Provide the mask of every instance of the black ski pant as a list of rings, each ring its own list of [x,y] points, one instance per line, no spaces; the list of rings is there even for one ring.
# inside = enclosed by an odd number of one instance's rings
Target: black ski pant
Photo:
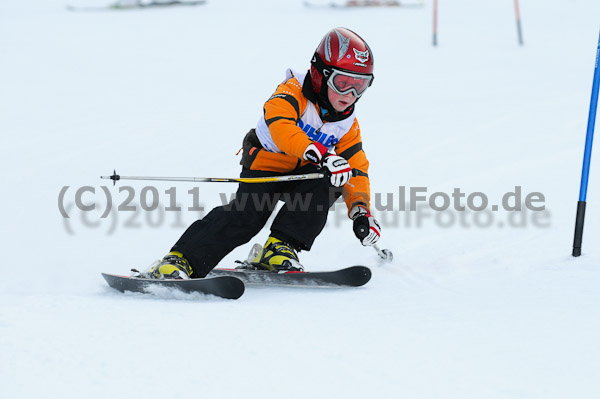
[[[181,252],[190,263],[194,272],[193,277],[204,277],[229,253],[235,248],[248,242],[263,228],[279,201],[284,202],[271,227],[271,235],[293,246],[298,250],[310,250],[315,238],[320,234],[326,223],[329,209],[341,194],[341,189],[330,186],[328,177],[323,179],[264,183],[240,183],[235,198],[229,204],[214,208],[203,218],[190,225],[171,250]],[[263,177],[281,175],[273,172],[251,170],[243,168],[240,177]],[[316,166],[308,165],[294,172],[300,174],[318,172]]]

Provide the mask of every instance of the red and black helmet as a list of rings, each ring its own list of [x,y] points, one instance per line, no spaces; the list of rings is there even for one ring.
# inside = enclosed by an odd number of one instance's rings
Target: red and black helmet
[[[356,97],[360,97],[368,87],[372,84],[374,67],[373,55],[369,46],[359,35],[349,29],[340,27],[330,30],[324,37],[317,48],[312,59],[310,72],[312,85],[315,92],[325,99],[328,85],[341,95],[353,90]],[[346,77],[355,77],[357,82],[362,80],[363,84],[355,84],[354,90],[350,87],[343,91],[337,89],[332,79],[335,75],[342,75]]]

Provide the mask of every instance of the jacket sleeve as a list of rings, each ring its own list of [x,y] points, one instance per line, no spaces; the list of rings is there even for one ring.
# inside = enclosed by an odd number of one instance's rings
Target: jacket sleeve
[[[349,211],[356,205],[363,205],[370,209],[370,184],[368,174],[369,163],[362,147],[362,141],[360,133],[360,128],[356,119],[351,128],[336,145],[336,153],[347,160],[352,168],[356,169],[358,173],[357,176],[351,178],[349,182],[343,188],[342,194]]]
[[[285,82],[279,85],[275,92],[265,104],[263,110],[266,124],[269,129],[273,141],[281,151],[289,155],[292,155],[302,159],[306,147],[312,142],[297,124],[306,106],[307,99],[302,95],[302,89],[296,78],[292,77]]]

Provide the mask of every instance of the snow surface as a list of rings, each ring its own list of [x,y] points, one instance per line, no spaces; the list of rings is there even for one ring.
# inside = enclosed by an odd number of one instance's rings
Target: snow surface
[[[0,130],[2,134],[2,248],[5,255],[0,282],[0,397],[5,398],[496,398],[592,398],[600,395],[600,274],[599,159],[593,157],[582,258],[570,257],[600,13],[600,1],[521,0],[525,47],[518,47],[512,0],[440,2],[439,47],[431,46],[431,1],[417,9],[308,9],[299,1],[255,0],[212,0],[202,7],[87,13],[66,12],[64,0],[0,1]],[[339,205],[312,251],[300,254],[304,265],[313,270],[363,264],[373,268],[373,280],[363,288],[329,290],[250,287],[239,301],[172,293],[161,295],[121,294],[107,287],[99,272],[126,273],[130,267],[143,267],[164,255],[197,213],[184,211],[192,204],[191,183],[120,182],[116,188],[98,177],[116,171],[128,176],[236,176],[239,172],[237,151],[244,133],[256,123],[263,104],[289,67],[305,68],[322,35],[335,25],[353,28],[369,41],[376,59],[376,82],[357,105],[374,193],[398,193],[399,187],[427,187],[429,192],[484,192],[497,205],[502,195],[521,185],[523,193],[542,192],[545,198],[546,212],[495,212],[492,225],[476,226],[477,212],[437,213],[429,209],[419,225],[414,212],[377,212],[384,225],[381,247],[394,251],[394,263],[381,265],[374,251],[359,245]],[[112,212],[102,219],[106,201],[101,185],[108,187],[116,207],[127,197],[118,187],[132,186],[138,208],[141,189],[149,184],[157,188],[163,208],[170,203],[164,191],[174,186],[184,212]],[[221,203],[219,193],[232,194],[235,184],[199,184],[199,201],[207,210]],[[97,191],[82,194],[84,204],[98,202],[98,210],[83,213],[74,204],[76,190],[88,185]],[[230,253],[223,266],[245,257],[251,243]],[[62,202],[71,217],[64,220],[59,211],[59,192],[69,185]],[[265,229],[253,242],[264,242],[269,232]]]

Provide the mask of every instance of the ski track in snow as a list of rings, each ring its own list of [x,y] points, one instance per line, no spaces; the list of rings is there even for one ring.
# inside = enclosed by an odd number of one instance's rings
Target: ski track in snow
[[[440,2],[439,47],[431,47],[431,0],[421,8],[328,9],[303,7],[302,1],[209,0],[204,6],[89,13],[67,12],[63,0],[0,3],[0,119],[4,160],[2,244],[8,260],[3,263],[0,293],[0,397],[5,398],[241,398],[461,398],[486,399],[596,397],[600,378],[599,258],[600,226],[596,202],[600,178],[596,157],[592,159],[582,258],[570,258],[600,11],[598,1],[521,0],[524,46],[518,47],[512,0]],[[114,211],[103,220],[103,184],[112,192],[115,207],[126,197],[118,187],[134,187],[137,207],[144,182],[121,182],[115,188],[98,178],[115,170],[122,175],[235,177],[239,172],[237,149],[287,68],[305,68],[322,35],[335,25],[353,28],[371,44],[376,62],[376,80],[357,106],[373,193],[394,193],[395,212],[378,212],[384,231],[379,246],[394,251],[393,263],[381,263],[372,249],[360,247],[340,205],[310,252],[299,254],[309,270],[331,270],[361,263],[372,268],[373,279],[358,289],[315,289],[251,287],[236,301],[168,290],[147,294],[120,293],[107,287],[99,272],[126,273],[132,268],[144,268],[165,253],[198,213],[130,213]],[[545,195],[546,212],[539,227],[533,222],[537,214],[496,212],[490,226],[478,227],[471,212],[445,226],[431,210],[418,221],[414,213],[398,212],[398,187],[427,187],[429,192],[483,192],[497,205],[503,194],[521,185],[524,194],[537,191]],[[236,190],[233,184],[199,185],[199,202],[208,210]],[[191,185],[156,182],[162,205],[168,206],[167,188],[175,187],[182,207],[192,206]],[[83,203],[98,202],[100,208],[83,216],[73,203],[76,189],[92,185],[97,193],[85,193]],[[222,267],[244,258],[252,243],[266,241],[267,229],[223,259]],[[56,205],[62,187],[68,186],[65,203],[71,217],[63,220]],[[77,4],[100,4],[91,0],[80,0]]]

